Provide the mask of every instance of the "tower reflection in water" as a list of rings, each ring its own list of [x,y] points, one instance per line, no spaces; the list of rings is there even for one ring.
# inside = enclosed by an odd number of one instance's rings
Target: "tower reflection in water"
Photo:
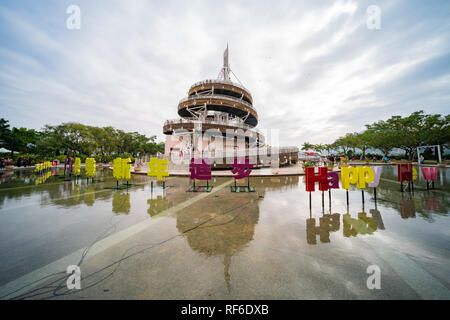
[[[264,198],[266,191],[276,191],[289,189],[298,186],[299,177],[282,177],[277,179],[270,178],[258,179],[252,179],[251,183],[257,191],[248,198],[249,194],[236,195],[228,192],[221,193],[218,197],[213,196],[208,199],[208,203],[184,210],[176,215],[176,227],[192,249],[209,258],[219,257],[224,267],[223,275],[226,285],[229,291],[231,278],[230,269],[233,256],[247,246],[253,239],[260,214],[259,203]],[[176,203],[176,197],[180,194],[174,189],[170,189],[161,195],[153,196],[147,201],[150,206],[147,212],[153,217],[160,216],[159,213],[164,212],[172,203]]]

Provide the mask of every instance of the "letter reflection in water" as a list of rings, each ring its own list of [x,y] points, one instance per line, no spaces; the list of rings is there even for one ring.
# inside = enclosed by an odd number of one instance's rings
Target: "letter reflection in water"
[[[355,237],[358,235],[368,235],[372,234],[377,230],[383,230],[385,229],[381,214],[376,205],[375,208],[370,210],[371,218],[364,212],[358,213],[358,218],[353,218],[349,213],[342,215],[343,232],[343,236],[347,238],[350,237]],[[340,228],[340,219],[341,215],[338,213],[330,214],[326,214],[319,218],[319,226],[316,226],[316,219],[311,217],[312,213],[311,213],[310,218],[306,220],[306,225],[307,243],[311,245],[317,244],[317,235],[318,235],[321,243],[330,243],[330,233],[338,231]]]
[[[363,235],[366,234],[371,234],[377,230],[377,224],[376,220],[372,217],[367,217],[367,214],[364,212],[359,212],[358,215],[358,219],[352,218],[350,214],[343,215],[343,233],[344,237],[356,236],[359,234]]]
[[[311,218],[306,220],[307,242],[309,244],[316,244],[316,236],[319,235],[320,242],[325,243],[330,243],[330,232],[334,232],[339,230],[340,226],[340,213],[335,213],[333,214],[326,214],[319,218],[319,226],[316,226],[316,218]]]
[[[126,193],[115,193],[113,194],[112,207],[112,211],[117,214],[129,214],[130,212],[130,194]]]
[[[433,211],[437,211],[441,208],[439,199],[436,197],[429,197],[425,198],[425,210]]]
[[[414,218],[416,217],[415,212],[415,204],[413,199],[409,199],[407,200],[400,200],[400,212],[401,218],[406,219],[410,218]]]
[[[156,199],[150,199],[146,201],[149,205],[148,214],[152,217],[154,217],[160,213],[168,209],[170,205],[170,202],[162,197],[163,196],[158,195]]]

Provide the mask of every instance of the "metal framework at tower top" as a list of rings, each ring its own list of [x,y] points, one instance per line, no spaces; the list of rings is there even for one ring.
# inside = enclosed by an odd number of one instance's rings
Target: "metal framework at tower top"
[[[229,52],[228,43],[223,55],[223,66],[220,72],[219,71],[218,79],[220,80],[232,82],[230,75],[232,73],[239,83],[240,84],[243,86],[242,82],[239,79],[234,73],[231,69],[229,65]]]

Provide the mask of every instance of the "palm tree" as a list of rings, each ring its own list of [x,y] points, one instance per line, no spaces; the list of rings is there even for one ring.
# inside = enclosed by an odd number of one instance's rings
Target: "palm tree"
[[[305,150],[310,150],[314,148],[314,145],[308,142],[304,142],[301,149],[302,150],[307,151]]]

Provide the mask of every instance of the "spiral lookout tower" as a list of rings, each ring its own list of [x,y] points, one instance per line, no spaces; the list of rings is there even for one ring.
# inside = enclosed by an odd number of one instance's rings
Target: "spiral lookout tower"
[[[171,157],[189,157],[194,155],[201,156],[203,151],[207,150],[212,159],[222,157],[231,150],[248,151],[249,149],[262,147],[265,143],[265,137],[255,128],[258,123],[258,114],[253,105],[253,98],[249,90],[245,88],[230,68],[228,56],[229,51],[227,46],[223,58],[223,66],[217,78],[201,81],[193,84],[188,91],[188,95],[178,103],[178,113],[180,119],[166,121],[163,128],[163,133],[166,134],[165,155]],[[202,142],[196,141],[194,132],[202,131]],[[235,133],[233,139],[225,139],[230,131]],[[237,82],[231,80],[232,75],[236,78]],[[223,140],[217,140],[220,135]]]

